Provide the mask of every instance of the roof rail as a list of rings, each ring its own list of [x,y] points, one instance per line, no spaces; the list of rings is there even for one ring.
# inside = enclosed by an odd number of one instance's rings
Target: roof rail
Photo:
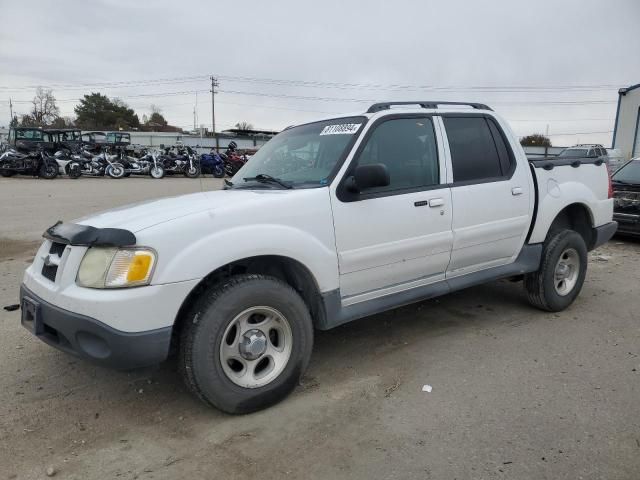
[[[423,108],[428,109],[437,109],[439,105],[456,105],[469,106],[475,109],[486,110],[493,110],[485,104],[468,102],[437,101],[399,101],[395,102],[382,102],[371,105],[367,111],[367,113],[375,113],[383,110],[390,109],[391,106],[402,105],[419,105]]]
[[[597,147],[604,148],[602,144],[576,144],[575,147]]]

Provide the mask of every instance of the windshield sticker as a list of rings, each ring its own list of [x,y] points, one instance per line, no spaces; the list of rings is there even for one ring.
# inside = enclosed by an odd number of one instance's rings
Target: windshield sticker
[[[348,124],[343,124],[329,125],[324,127],[320,134],[321,135],[331,135],[344,134],[351,135],[357,132],[358,128],[360,127],[361,123],[354,124],[353,122]]]

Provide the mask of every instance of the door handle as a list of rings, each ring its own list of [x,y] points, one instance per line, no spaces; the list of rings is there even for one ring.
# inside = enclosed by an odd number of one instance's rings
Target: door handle
[[[513,196],[517,196],[523,194],[523,191],[522,187],[513,187],[511,191]]]
[[[437,207],[445,205],[444,204],[444,200],[441,198],[433,198],[429,200],[429,206],[433,208]]]

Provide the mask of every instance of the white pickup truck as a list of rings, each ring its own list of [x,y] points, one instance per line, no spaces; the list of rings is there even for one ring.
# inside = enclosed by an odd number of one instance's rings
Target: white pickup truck
[[[314,329],[328,329],[356,319],[474,285],[506,277],[522,278],[530,303],[544,310],[557,312],[569,306],[581,290],[587,269],[587,251],[605,243],[617,230],[612,218],[613,201],[606,165],[595,158],[529,161],[509,126],[486,105],[448,102],[389,102],[372,105],[365,113],[333,118],[291,127],[270,140],[227,184],[225,189],[156,200],[113,210],[49,228],[32,265],[26,271],[21,289],[22,324],[45,342],[64,351],[116,368],[132,368],[162,362],[174,350],[187,385],[200,399],[227,412],[244,414],[278,402],[295,388],[311,357]]]

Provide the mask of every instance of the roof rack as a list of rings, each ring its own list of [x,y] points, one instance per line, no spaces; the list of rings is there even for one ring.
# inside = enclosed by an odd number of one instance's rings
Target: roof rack
[[[469,106],[475,109],[486,110],[493,110],[485,104],[468,102],[437,101],[399,101],[397,102],[382,102],[371,105],[367,111],[367,113],[375,113],[383,110],[390,109],[391,106],[402,105],[419,105],[423,108],[428,109],[437,109],[439,105],[456,105]]]
[[[575,147],[597,147],[604,148],[602,144],[576,144]]]

